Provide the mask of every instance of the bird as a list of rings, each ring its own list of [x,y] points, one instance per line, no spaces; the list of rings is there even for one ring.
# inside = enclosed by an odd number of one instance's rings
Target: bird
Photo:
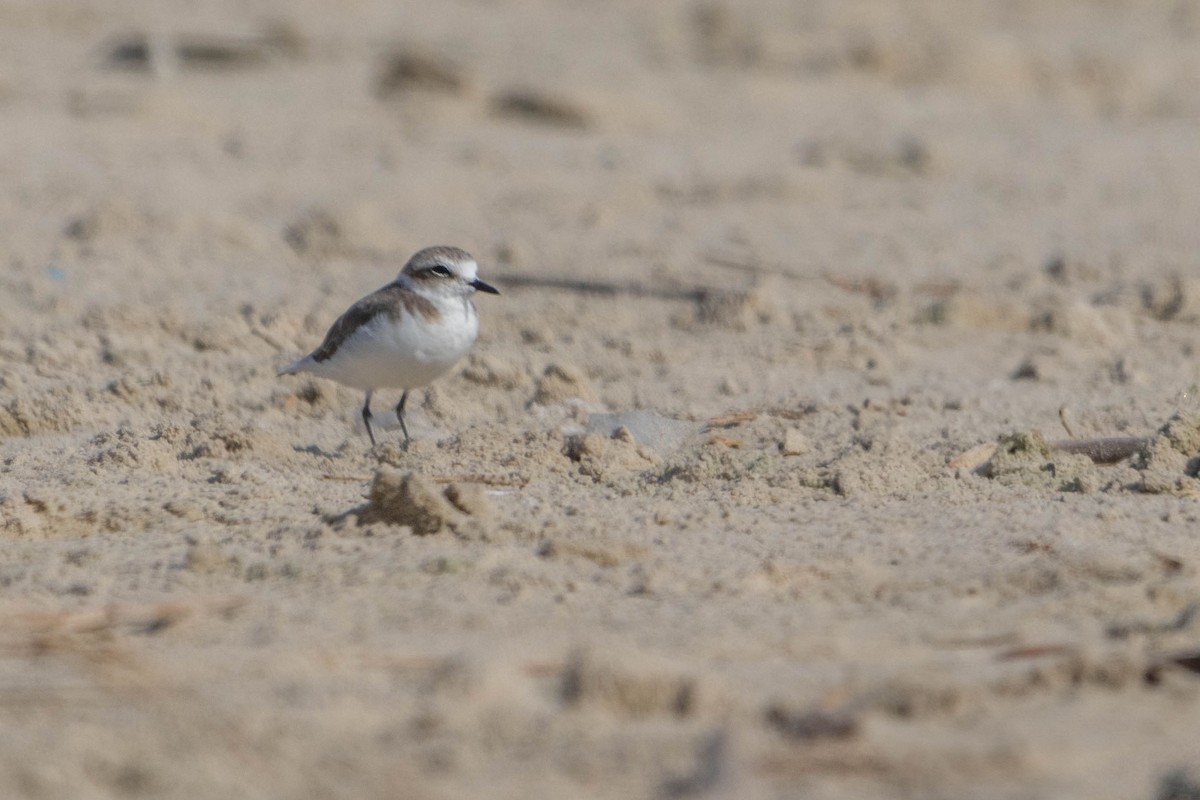
[[[477,277],[477,261],[466,251],[456,247],[434,246],[415,252],[392,282],[358,300],[334,321],[319,347],[278,370],[280,376],[306,373],[366,392],[361,414],[373,449],[377,444],[372,428],[371,402],[374,391],[383,388],[398,388],[403,391],[395,409],[407,448],[410,438],[403,412],[411,390],[425,386],[447,372],[474,345],[479,329],[479,318],[471,297],[477,292],[499,295],[499,290]]]

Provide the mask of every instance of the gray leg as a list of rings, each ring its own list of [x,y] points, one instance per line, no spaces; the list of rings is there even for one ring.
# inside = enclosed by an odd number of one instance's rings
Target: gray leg
[[[373,389],[368,389],[366,393],[364,405],[362,409],[362,417],[373,448],[376,446],[376,442],[371,425],[372,414],[370,408],[370,404],[373,392]]]
[[[396,407],[396,414],[404,435],[404,441],[406,445],[409,443],[410,437],[404,419],[404,408],[408,397],[409,391],[405,389]]]

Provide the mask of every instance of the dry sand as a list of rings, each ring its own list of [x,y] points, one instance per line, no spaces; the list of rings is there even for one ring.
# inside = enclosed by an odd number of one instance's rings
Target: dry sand
[[[0,796],[39,798],[641,798],[1196,798],[1200,792],[1200,520],[1195,388],[1200,329],[1200,6],[1195,1],[902,2],[419,2],[7,0],[0,5],[0,532]],[[312,347],[348,302],[389,280],[412,250],[440,242],[469,248],[504,295],[479,299],[484,331],[470,359],[410,405],[414,445],[404,452],[393,423],[370,454],[355,392],[315,380],[276,378],[276,366]],[[1060,406],[1078,437],[1161,435],[1114,467],[1042,447],[1062,436]],[[977,445],[1000,442],[993,457],[949,463]]]

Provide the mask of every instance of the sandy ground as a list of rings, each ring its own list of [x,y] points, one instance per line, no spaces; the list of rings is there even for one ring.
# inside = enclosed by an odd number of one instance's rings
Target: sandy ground
[[[4,0],[0,11],[0,796],[19,798],[652,798],[1194,798],[1200,795],[1200,482],[1196,354],[1200,333],[1200,3],[917,0],[910,2],[419,2]],[[317,380],[275,377],[276,367],[313,347],[346,304],[388,281],[414,249],[443,242],[471,250],[503,296],[478,299],[484,330],[470,359],[410,404],[414,444],[405,452],[381,394],[382,444],[369,453],[355,393]],[[1042,445],[1064,437],[1060,407],[1075,436],[1151,436],[1134,456],[1107,467]]]

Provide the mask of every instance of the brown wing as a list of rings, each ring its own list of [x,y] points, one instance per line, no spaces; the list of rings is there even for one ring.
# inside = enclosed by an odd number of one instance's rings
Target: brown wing
[[[311,355],[314,361],[323,362],[334,356],[345,341],[359,329],[380,314],[385,314],[391,319],[398,319],[403,313],[416,314],[428,321],[435,321],[441,315],[432,302],[396,284],[390,284],[356,302],[333,323],[321,345]]]

